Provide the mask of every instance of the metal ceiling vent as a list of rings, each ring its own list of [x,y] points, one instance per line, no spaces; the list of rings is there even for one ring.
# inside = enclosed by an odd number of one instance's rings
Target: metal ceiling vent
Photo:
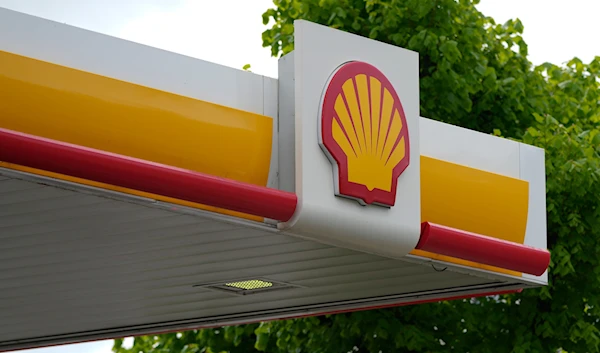
[[[263,278],[257,278],[253,279],[249,279],[235,280],[224,282],[199,285],[195,285],[194,287],[201,287],[214,290],[223,291],[234,294],[241,295],[246,295],[270,291],[296,288],[297,286],[282,282],[275,281]]]

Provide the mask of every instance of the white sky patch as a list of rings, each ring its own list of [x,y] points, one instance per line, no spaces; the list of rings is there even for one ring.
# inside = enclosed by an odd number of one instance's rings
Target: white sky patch
[[[122,346],[125,348],[129,348],[133,347],[134,339],[133,337],[128,337],[124,339]]]
[[[497,23],[503,23],[512,18],[518,18],[524,23],[524,32],[523,36],[529,48],[529,59],[535,64],[541,64],[545,62],[560,64],[568,61],[574,57],[579,57],[583,62],[588,63],[596,56],[600,56],[600,23],[600,0],[482,0],[477,7],[483,13],[494,18]]]
[[[91,342],[69,345],[58,346],[18,351],[18,353],[112,353],[113,341],[111,340],[105,340],[101,341]]]
[[[119,30],[118,36],[137,42],[154,46],[171,51],[240,69],[246,64],[251,64],[253,72],[273,77],[277,77],[277,60],[270,57],[270,50],[262,47],[261,33],[268,27],[263,26],[261,16],[264,11],[273,5],[271,0],[218,1],[200,0],[185,0],[180,5],[167,10],[157,9],[146,12],[132,19]]]

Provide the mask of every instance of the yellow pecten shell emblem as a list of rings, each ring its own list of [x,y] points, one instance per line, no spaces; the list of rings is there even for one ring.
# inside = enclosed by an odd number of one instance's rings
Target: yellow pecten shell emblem
[[[323,105],[321,121],[322,143],[339,168],[339,195],[360,199],[366,203],[377,203],[390,206],[394,205],[397,179],[408,164],[408,136],[405,118],[398,97],[390,83],[381,72],[368,64],[354,62],[345,65],[335,74],[327,90]]]

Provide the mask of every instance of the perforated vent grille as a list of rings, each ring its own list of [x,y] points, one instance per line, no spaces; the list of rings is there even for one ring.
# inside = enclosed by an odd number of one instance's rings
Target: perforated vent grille
[[[273,284],[274,283],[261,280],[250,280],[246,281],[243,281],[227,283],[226,282],[225,286],[244,290],[253,290],[260,289],[269,288],[273,286]]]
[[[222,283],[217,283],[201,285],[197,285],[194,287],[201,287],[215,290],[224,291],[235,294],[244,295],[257,293],[261,292],[279,290],[295,288],[296,286],[286,283],[278,282],[266,279],[260,279],[253,279],[230,281]]]

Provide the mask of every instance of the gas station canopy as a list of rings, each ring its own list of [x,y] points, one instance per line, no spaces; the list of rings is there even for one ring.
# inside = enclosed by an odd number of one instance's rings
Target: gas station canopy
[[[260,76],[0,8],[0,156],[0,351],[126,336],[394,306],[512,292],[547,284],[546,216],[544,150],[535,147],[423,118],[419,114],[419,65],[417,53],[304,21],[295,22],[295,50],[279,60],[279,80]]]

